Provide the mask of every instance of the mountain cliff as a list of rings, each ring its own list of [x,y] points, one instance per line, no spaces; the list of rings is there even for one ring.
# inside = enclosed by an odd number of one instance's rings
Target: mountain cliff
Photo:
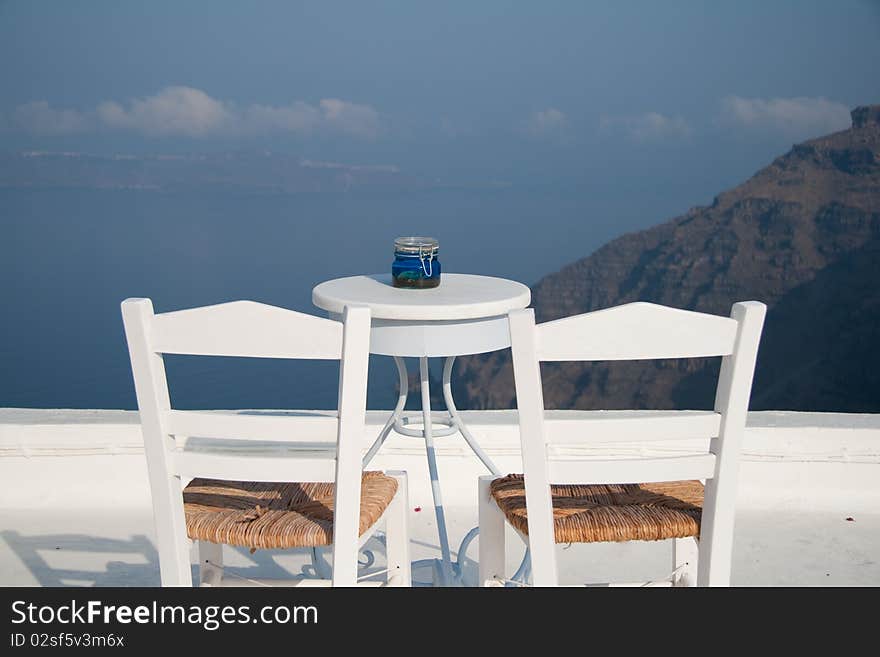
[[[717,196],[710,206],[697,208],[653,228],[623,236],[533,285],[533,302],[539,322],[638,300],[726,315],[735,301],[754,299],[767,303],[768,311],[752,396],[752,409],[880,412],[880,104],[852,110],[852,128],[799,144],[741,185]],[[548,408],[710,408],[719,359],[680,361],[546,365],[544,369],[545,402]],[[515,401],[509,351],[461,359],[455,384],[457,396],[474,408],[510,407]]]

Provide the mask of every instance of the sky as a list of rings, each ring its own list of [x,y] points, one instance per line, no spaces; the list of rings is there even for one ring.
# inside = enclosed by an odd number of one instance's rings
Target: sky
[[[0,150],[38,149],[106,153],[208,152],[267,148],[318,160],[399,166],[405,172],[466,184],[588,185],[600,192],[631,193],[641,186],[678,187],[695,202],[736,183],[801,140],[848,127],[851,107],[880,101],[880,4],[877,0],[669,1],[518,2],[497,0],[433,2],[269,2],[86,0],[78,1],[0,0]]]

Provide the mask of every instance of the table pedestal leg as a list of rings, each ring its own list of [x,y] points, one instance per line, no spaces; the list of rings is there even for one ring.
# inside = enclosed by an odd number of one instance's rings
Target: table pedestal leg
[[[442,585],[447,585],[451,578],[451,557],[438,474],[432,429],[428,361],[427,357],[420,357],[420,378],[424,436],[436,518],[438,527],[442,561],[441,572],[443,580]]]

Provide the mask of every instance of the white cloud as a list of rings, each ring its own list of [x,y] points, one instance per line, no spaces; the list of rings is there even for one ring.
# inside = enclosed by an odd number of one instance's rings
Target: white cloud
[[[33,101],[18,106],[15,111],[12,123],[26,132],[41,136],[53,136],[74,134],[88,130],[91,125],[90,116],[86,113],[71,109],[53,109],[47,101]]]
[[[320,130],[342,133],[370,139],[379,135],[380,119],[378,112],[370,106],[357,104],[337,99],[322,99],[317,106],[300,101],[284,106],[250,105],[242,112],[237,124],[241,132],[270,133],[280,132],[309,133]]]
[[[281,106],[253,104],[240,108],[231,102],[213,98],[202,90],[183,86],[169,86],[150,96],[122,102],[111,100],[105,101],[89,112],[52,108],[44,100],[18,106],[15,115],[17,126],[31,133],[53,135],[85,131],[98,127],[135,132],[148,136],[181,136],[195,138],[257,134],[291,134],[306,135],[318,132],[335,133],[370,139],[377,137],[380,131],[380,115],[373,107],[334,98],[322,99],[316,105],[301,101]]]
[[[194,137],[199,137],[220,132],[234,125],[235,119],[232,110],[224,103],[214,99],[201,90],[180,86],[165,87],[156,95],[141,99],[132,99],[126,108],[120,103],[112,101],[105,102],[98,106],[97,113],[101,121],[110,127],[129,129],[148,135],[180,135]]]
[[[692,132],[688,123],[681,116],[669,116],[655,112],[648,112],[643,114],[611,117],[607,116],[600,117],[599,128],[600,134],[609,135],[622,135],[632,140],[641,142],[658,140],[668,138],[679,138],[689,136]]]
[[[849,107],[822,97],[802,97],[765,99],[728,96],[721,101],[720,124],[735,125],[753,129],[778,131],[790,136],[816,136],[834,131],[848,128],[851,124]]]
[[[373,138],[377,137],[379,126],[379,114],[371,107],[336,99],[324,99],[319,102],[323,120],[328,126],[339,131],[361,137]]]
[[[565,128],[567,123],[567,116],[561,111],[552,107],[533,113],[530,117],[527,123],[527,131],[534,136],[540,137],[560,135]]]

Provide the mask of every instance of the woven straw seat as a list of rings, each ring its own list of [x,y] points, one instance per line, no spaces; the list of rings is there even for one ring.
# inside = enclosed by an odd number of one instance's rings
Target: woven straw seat
[[[556,543],[654,540],[699,536],[703,498],[703,485],[698,481],[677,481],[660,483],[613,485],[551,485],[555,539]],[[524,534],[528,533],[524,480],[522,474],[512,474],[491,481],[491,494],[511,525]]]
[[[191,539],[262,549],[322,546],[332,544],[334,483],[303,483],[245,482],[195,479],[185,488],[183,493],[187,532]],[[379,472],[363,472],[361,492],[360,525],[359,531],[361,535],[379,520],[397,491],[397,480]]]

